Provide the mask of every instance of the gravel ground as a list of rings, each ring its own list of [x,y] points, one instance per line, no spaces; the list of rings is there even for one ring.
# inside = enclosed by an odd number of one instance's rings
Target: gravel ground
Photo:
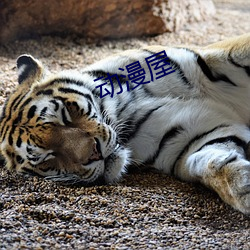
[[[0,188],[1,192],[0,201],[0,249],[169,249],[250,249],[250,218],[235,211],[220,200],[217,195],[200,185],[183,183],[170,177],[161,175],[153,171],[147,171],[138,169],[129,175],[125,176],[122,182],[117,185],[85,188],[71,188],[65,187],[33,177],[24,177],[9,173],[4,169],[0,169]],[[232,36],[250,32],[250,0],[216,0],[217,13],[210,21],[186,26],[176,34],[165,34],[152,38],[133,39],[118,41],[88,41],[74,37],[59,38],[45,37],[35,40],[17,42],[0,47],[0,106],[16,84],[16,74],[15,61],[17,56],[23,53],[29,53],[39,58],[50,67],[52,71],[71,68],[80,69],[89,64],[112,53],[122,50],[152,44],[181,44],[203,45]]]

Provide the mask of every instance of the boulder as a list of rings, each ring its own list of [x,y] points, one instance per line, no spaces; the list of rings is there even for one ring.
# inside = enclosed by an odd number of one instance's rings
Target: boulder
[[[174,31],[180,29],[184,24],[199,21],[205,20],[215,13],[215,9],[212,0],[184,0],[180,1],[176,0],[104,0],[31,0],[0,0],[0,43],[3,44],[17,39],[32,38],[44,35],[63,35],[76,34],[82,37],[93,39],[113,39],[129,37],[151,36],[163,33],[167,31]]]

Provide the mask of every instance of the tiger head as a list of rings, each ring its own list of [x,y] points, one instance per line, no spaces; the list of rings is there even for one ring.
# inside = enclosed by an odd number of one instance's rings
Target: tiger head
[[[107,123],[99,107],[98,100],[91,90],[91,83],[89,86],[84,79],[83,75],[71,72],[62,72],[56,75],[49,73],[43,66],[41,62],[28,55],[24,55],[19,57],[17,61],[18,75],[18,86],[5,103],[0,123],[1,138],[0,145],[1,154],[5,159],[7,168],[11,170],[38,175],[46,178],[71,184],[91,185],[96,184],[110,183],[116,181],[124,170],[125,166],[128,161],[129,154],[128,150],[119,145],[118,140],[117,133],[113,127]]]

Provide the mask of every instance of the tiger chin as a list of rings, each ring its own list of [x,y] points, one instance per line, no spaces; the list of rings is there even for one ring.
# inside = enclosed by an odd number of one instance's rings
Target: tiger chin
[[[134,162],[153,167],[166,174],[171,174],[184,181],[199,182],[212,189],[227,203],[236,209],[246,214],[250,214],[250,132],[249,128],[250,118],[250,34],[241,36],[200,48],[153,46],[123,52],[104,59],[87,67],[80,72],[72,71],[64,71],[53,74],[38,60],[29,55],[22,55],[17,59],[18,77],[18,86],[5,102],[0,122],[0,152],[5,159],[7,168],[18,172],[38,175],[61,183],[87,186],[109,184],[119,181],[129,165]],[[107,83],[110,76],[114,78],[111,84]],[[125,67],[130,74],[123,76]]]

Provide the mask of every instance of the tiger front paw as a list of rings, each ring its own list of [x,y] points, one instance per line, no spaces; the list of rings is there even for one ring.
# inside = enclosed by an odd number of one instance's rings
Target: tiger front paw
[[[231,206],[245,214],[250,214],[250,162],[244,159],[240,159],[236,156],[231,156],[226,158],[225,161],[219,161],[221,163],[217,165],[213,161],[209,167],[210,173],[207,177],[207,184],[218,193],[223,200]],[[220,164],[223,162],[224,164]]]

